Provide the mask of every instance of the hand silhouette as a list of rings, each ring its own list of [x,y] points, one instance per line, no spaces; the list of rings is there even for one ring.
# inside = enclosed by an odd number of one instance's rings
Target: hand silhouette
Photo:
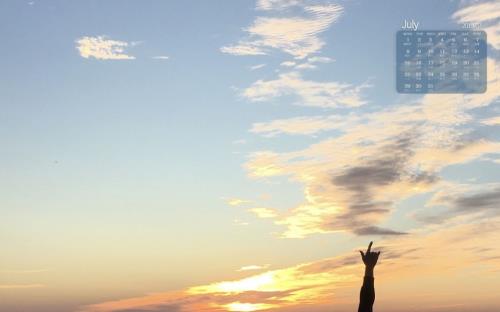
[[[374,278],[374,268],[376,265],[381,251],[376,252],[372,252],[371,249],[373,242],[370,242],[365,254],[361,249],[360,252],[361,256],[365,266],[365,273],[363,281],[363,285],[360,292],[360,302],[358,312],[372,312],[375,299]]]
[[[363,261],[366,267],[372,269],[374,268],[378,260],[380,253],[380,251],[376,252],[372,252],[371,249],[373,242],[370,242],[365,254],[364,252],[360,250],[360,253]]]

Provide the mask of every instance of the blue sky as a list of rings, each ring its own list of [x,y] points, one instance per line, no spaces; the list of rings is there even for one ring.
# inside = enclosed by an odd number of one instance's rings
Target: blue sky
[[[282,271],[293,276],[297,265],[348,255],[374,237],[384,249],[404,253],[413,245],[422,245],[421,256],[430,254],[443,243],[438,237],[453,237],[478,228],[498,226],[500,144],[499,117],[500,6],[493,1],[332,1],[272,0],[246,1],[0,1],[1,38],[0,79],[0,164],[0,240],[6,251],[0,263],[0,289],[7,297],[4,309],[36,311],[118,311],[112,302],[151,293],[175,291],[195,286],[248,277],[241,267],[252,266],[262,272]],[[488,90],[485,94],[413,95],[397,94],[395,84],[395,37],[405,18],[419,20],[421,29],[459,29],[464,22],[479,22],[488,35]],[[302,300],[291,306],[265,302],[241,308],[220,304],[227,312],[301,308]],[[469,250],[467,259],[456,263],[458,269],[471,270],[478,249]],[[483,237],[477,234],[477,249],[498,235],[493,232]],[[485,260],[484,264],[498,275],[498,263]],[[452,247],[450,254],[471,247],[466,243]],[[448,304],[447,299],[426,301],[426,305]],[[499,255],[496,247],[487,251],[486,259]],[[349,264],[340,276],[351,279]],[[350,285],[345,296],[358,290]],[[321,310],[322,296],[314,297]],[[500,304],[492,298],[487,307]],[[387,292],[397,293],[392,283]],[[428,270],[439,273],[439,265]],[[64,301],[57,293],[68,293]],[[398,274],[406,276],[404,266]]]

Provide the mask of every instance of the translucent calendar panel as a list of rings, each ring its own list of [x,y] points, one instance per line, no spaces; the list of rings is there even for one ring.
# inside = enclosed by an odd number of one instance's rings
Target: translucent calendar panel
[[[401,93],[482,93],[486,91],[486,33],[482,31],[397,31],[397,90]]]

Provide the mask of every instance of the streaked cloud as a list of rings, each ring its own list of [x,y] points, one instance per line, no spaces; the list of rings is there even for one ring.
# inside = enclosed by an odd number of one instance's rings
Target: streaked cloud
[[[47,269],[27,269],[25,270],[0,270],[0,273],[9,274],[25,274],[42,273],[48,272],[51,270]]]
[[[236,44],[222,47],[221,52],[236,55],[259,55],[268,54],[270,50],[278,50],[288,54],[297,59],[303,59],[312,54],[319,52],[326,43],[318,36],[331,26],[341,15],[343,11],[343,7],[337,4],[325,3],[327,4],[306,5],[299,1],[258,1],[257,8],[268,12],[276,11],[280,12],[285,8],[293,6],[298,7],[302,9],[302,14],[286,17],[278,16],[274,17],[266,16],[260,16],[256,18],[252,25],[244,29],[247,34],[247,38],[241,40]]]
[[[236,198],[223,198],[226,202],[228,205],[233,206],[239,206],[252,203],[252,201],[244,199]]]
[[[254,123],[250,131],[254,133],[260,134],[266,137],[274,137],[281,134],[298,135],[312,135],[321,132],[336,129],[342,129],[346,127],[348,123],[352,123],[359,118],[355,116],[351,115],[346,116],[338,115],[332,115],[328,116],[319,116],[297,117],[286,119],[279,119],[266,122]]]
[[[128,42],[109,39],[105,36],[89,37],[91,36],[85,36],[76,40],[77,45],[76,47],[80,55],[84,58],[93,58],[103,60],[128,60],[135,59],[135,57],[125,53],[125,49],[129,46]]]
[[[500,116],[496,116],[496,117],[489,118],[481,121],[481,123],[485,124],[486,125],[493,126],[500,125]]]
[[[477,3],[464,7],[453,14],[452,18],[460,23],[475,23],[480,25],[479,29],[484,30],[487,34],[487,42],[494,48],[498,50],[500,49],[500,3],[497,1],[489,1],[487,2]]]
[[[415,195],[436,192],[447,185],[440,173],[445,168],[480,159],[488,154],[500,152],[500,143],[484,137],[478,137],[477,126],[470,113],[474,109],[491,105],[500,98],[500,86],[498,76],[498,61],[488,59],[488,90],[483,94],[465,95],[443,94],[429,94],[414,102],[400,104],[391,108],[359,115],[336,127],[330,126],[326,118],[279,120],[253,126],[251,131],[269,136],[297,132],[311,133],[332,127],[337,130],[334,136],[315,143],[305,149],[280,153],[268,150],[253,153],[245,166],[250,176],[269,178],[283,176],[304,185],[304,202],[281,215],[274,221],[277,225],[286,227],[282,236],[300,238],[315,233],[326,233],[340,231],[348,231],[360,235],[399,235],[406,231],[385,228],[381,226],[398,203]]]
[[[449,219],[470,215],[489,217],[500,215],[500,184],[496,183],[484,184],[461,184],[448,182],[440,188],[426,204],[426,209],[419,210],[415,215],[417,220],[428,223],[441,223]],[[444,209],[439,209],[441,207]]]
[[[45,285],[41,284],[0,284],[0,289],[27,289],[38,288],[42,288],[46,287]]]
[[[229,54],[238,55],[264,55],[266,54],[259,44],[246,42],[242,42],[240,41],[237,45],[229,46],[225,46],[220,49],[221,52]]]
[[[341,106],[354,107],[358,107],[368,102],[362,98],[361,93],[363,89],[371,85],[367,83],[357,86],[345,83],[331,82],[320,82],[303,79],[299,72],[290,72],[288,73],[280,74],[278,78],[273,80],[259,80],[243,91],[243,96],[252,101],[268,101],[278,97],[290,95],[298,97],[296,104],[300,105],[327,108],[333,108]]]
[[[169,56],[163,55],[158,55],[160,56],[156,56],[152,57],[153,59],[162,60],[168,60],[169,58]]]
[[[249,224],[250,223],[239,219],[234,219],[236,220],[233,220],[234,225],[239,226],[248,226]]]
[[[281,10],[289,8],[294,6],[298,6],[304,4],[305,0],[257,0],[256,8],[260,10]]]
[[[292,67],[296,65],[296,62],[292,61],[285,61],[283,62],[279,65],[286,67]]]
[[[253,213],[259,218],[274,218],[278,216],[279,215],[277,211],[273,209],[260,207],[256,207],[258,208],[252,208],[247,211],[249,211]]]
[[[270,266],[267,264],[265,265],[252,265],[244,266],[237,270],[240,272],[245,271],[247,271],[262,270],[267,268]]]
[[[255,70],[260,69],[266,66],[266,64],[258,64],[256,65],[252,66],[251,65],[250,70]]]
[[[326,303],[332,304],[340,311],[348,311],[351,306],[342,308],[343,298],[350,297],[359,291],[363,272],[358,249],[365,246],[360,247],[337,256],[260,273],[240,279],[222,281],[190,287],[185,290],[150,294],[140,297],[109,301],[83,307],[80,311],[91,312],[136,311],[183,311],[187,312],[204,311],[212,312],[221,311],[245,311],[244,309],[264,310],[268,308],[284,309],[293,307],[305,311]],[[377,267],[377,278],[385,283],[377,289],[390,289],[398,287],[405,304],[401,311],[410,311],[416,303],[423,310],[438,305],[456,304],[456,296],[443,296],[444,290],[433,289],[433,294],[422,296],[412,296],[415,292],[427,293],[428,283],[414,283],[415,279],[424,276],[439,278],[446,291],[460,294],[465,301],[476,296],[467,289],[462,289],[463,284],[456,284],[455,276],[462,278],[467,271],[480,269],[490,273],[492,285],[500,285],[499,280],[494,278],[499,273],[500,265],[496,257],[500,251],[498,244],[491,244],[500,238],[500,219],[496,217],[477,222],[466,219],[451,223],[447,222],[440,225],[429,225],[406,236],[393,236],[385,240],[376,242],[376,249],[382,252],[380,262]],[[378,308],[384,310],[397,303],[395,299],[388,302],[383,300],[378,303]],[[490,287],[482,291],[484,296],[495,296],[497,287]],[[475,281],[481,277],[474,274]]]

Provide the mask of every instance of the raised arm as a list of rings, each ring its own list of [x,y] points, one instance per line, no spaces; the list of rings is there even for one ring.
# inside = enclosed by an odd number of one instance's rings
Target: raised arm
[[[378,260],[380,252],[372,252],[371,249],[373,242],[370,242],[366,252],[360,251],[362,260],[365,265],[365,271],[363,283],[360,293],[360,301],[359,305],[358,312],[372,312],[375,299],[374,278],[374,268]]]

